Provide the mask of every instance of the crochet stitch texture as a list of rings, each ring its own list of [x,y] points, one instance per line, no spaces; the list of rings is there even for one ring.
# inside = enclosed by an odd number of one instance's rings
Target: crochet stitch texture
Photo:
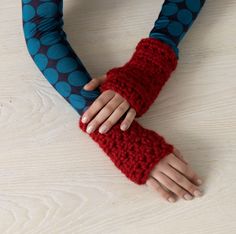
[[[159,161],[164,157],[173,152],[174,146],[166,142],[162,136],[151,130],[143,128],[138,122],[134,120],[131,125],[129,129],[125,131],[121,131],[119,126],[122,120],[120,119],[118,123],[110,130],[104,134],[100,134],[97,129],[89,135],[100,147],[108,156],[119,170],[126,175],[127,178],[139,185],[145,184],[152,170]],[[79,126],[85,133],[87,124],[83,124],[80,117]]]
[[[137,44],[136,49],[131,58],[127,63],[120,67],[116,67],[110,70],[106,73],[107,77],[104,83],[100,87],[100,91],[104,91],[109,89],[114,91],[118,93],[122,96],[129,102],[130,106],[136,110],[136,117],[139,117],[147,111],[153,102],[154,102],[165,83],[169,78],[172,72],[176,69],[178,61],[177,57],[173,50],[170,46],[163,42],[159,40],[152,38],[144,38]]]

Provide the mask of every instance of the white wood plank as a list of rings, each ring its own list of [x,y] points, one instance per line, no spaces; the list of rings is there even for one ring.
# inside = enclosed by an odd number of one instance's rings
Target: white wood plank
[[[236,69],[235,19],[236,1],[208,0],[198,18],[180,45],[180,58],[178,67],[152,107],[138,122],[157,131],[182,151],[188,161],[204,180],[204,196],[190,201],[181,200],[174,204],[170,204],[164,201],[154,192],[146,186],[138,186],[125,178],[92,140],[77,128],[78,115],[49,84],[34,65],[25,48],[21,22],[21,2],[1,0],[0,9],[0,88],[0,144],[1,148],[0,161],[0,234],[6,234],[78,234],[134,234],[138,233],[187,234],[215,234],[236,233],[236,185],[235,181],[236,171],[236,81],[235,77]],[[74,48],[78,53],[91,74],[98,77],[112,67],[123,64],[129,57],[140,38],[147,36],[158,14],[163,1],[151,1],[133,0],[125,1],[113,0],[87,1],[65,0],[65,29]]]

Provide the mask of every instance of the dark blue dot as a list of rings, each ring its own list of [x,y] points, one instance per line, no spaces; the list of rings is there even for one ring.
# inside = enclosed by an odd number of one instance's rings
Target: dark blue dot
[[[166,27],[168,25],[169,21],[168,19],[160,19],[155,22],[155,26],[157,29],[161,29]]]
[[[95,99],[100,95],[100,91],[98,90],[94,90],[90,91],[82,89],[80,90],[80,94],[84,97],[88,99]]]
[[[38,39],[34,38],[30,39],[29,39],[27,43],[27,46],[29,51],[31,55],[35,55],[39,50],[40,46],[40,41]]]
[[[55,84],[58,80],[59,75],[57,71],[56,70],[52,68],[49,68],[45,70],[44,73],[44,74],[47,79],[51,84]]]
[[[42,3],[42,4],[38,6],[37,13],[39,16],[47,18],[55,16],[57,12],[57,5],[56,3],[48,2],[46,3]]]
[[[42,45],[49,46],[57,43],[61,40],[61,36],[59,32],[57,31],[53,31],[55,32],[49,32],[45,35],[43,35],[40,39],[40,40],[42,44]]]
[[[59,81],[61,82],[56,83],[55,87],[58,92],[64,97],[68,97],[69,96],[71,92],[71,88],[69,84],[63,81]]]
[[[36,24],[34,23],[28,22],[24,24],[24,30],[25,38],[28,39],[34,36],[36,32]]]
[[[86,103],[85,99],[81,96],[79,95],[72,94],[71,96],[70,94],[69,100],[73,107],[75,107],[77,109],[83,109],[85,107]]]
[[[180,23],[176,21],[172,21],[168,26],[168,31],[171,35],[175,36],[179,36],[183,31],[183,25]]]
[[[37,65],[41,71],[45,69],[48,63],[48,58],[43,54],[37,54],[36,56],[35,54],[34,60]]]
[[[62,73],[68,73],[73,71],[77,68],[77,64],[78,65],[76,60],[70,57],[65,57],[67,58],[64,58],[58,61],[57,66],[57,70]]]
[[[68,80],[69,83],[74,86],[82,86],[86,84],[89,80],[89,79],[86,75],[86,74],[80,71],[76,71],[74,72],[73,72],[69,75]]]
[[[28,21],[32,19],[35,15],[35,9],[30,5],[24,5],[23,8],[23,19],[24,21]]]
[[[198,12],[200,9],[201,5],[201,1],[199,0],[185,0],[186,4],[186,5],[188,8],[189,9],[193,12]]]
[[[182,23],[186,25],[187,25],[192,22],[193,17],[192,13],[188,10],[187,9],[183,9],[179,11],[177,15],[177,19]]]
[[[174,15],[178,10],[178,9],[177,5],[173,3],[168,3],[170,4],[163,5],[162,10],[163,11],[161,11],[163,15],[167,16]]]
[[[65,57],[69,52],[68,47],[62,44],[57,44],[52,46],[48,49],[47,54],[47,56],[52,59],[59,59]]]

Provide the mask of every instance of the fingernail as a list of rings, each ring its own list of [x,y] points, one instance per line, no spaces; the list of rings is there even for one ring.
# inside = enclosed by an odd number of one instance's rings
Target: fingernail
[[[172,197],[171,197],[167,199],[169,200],[168,201],[172,203],[174,203],[176,200]]]
[[[126,124],[122,124],[121,126],[121,130],[123,130],[123,131],[127,129],[127,125]]]
[[[197,182],[199,185],[202,184],[202,180],[201,179],[197,179]]]
[[[101,133],[101,134],[106,132],[107,130],[107,126],[104,125],[99,128],[99,133]]]
[[[185,194],[184,197],[186,200],[191,200],[193,197],[189,194]]]
[[[197,196],[198,197],[202,195],[202,192],[198,190],[194,191],[194,196]]]
[[[88,126],[86,130],[86,131],[89,135],[93,130],[94,127],[92,126]]]
[[[82,123],[86,123],[87,121],[88,120],[86,116],[85,115],[82,119]]]

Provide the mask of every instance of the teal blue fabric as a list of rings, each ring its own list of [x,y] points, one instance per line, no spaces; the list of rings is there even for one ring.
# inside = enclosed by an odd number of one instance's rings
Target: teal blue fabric
[[[67,36],[63,29],[64,22],[63,19],[63,0],[22,0],[22,13],[23,27],[26,44],[30,55],[37,66],[47,80],[64,99],[81,115],[82,115],[100,94],[99,89],[88,91],[84,90],[83,86],[91,80],[91,77],[80,59],[74,51],[67,40]],[[200,10],[204,2],[199,0],[169,0],[164,2],[161,12],[149,36],[163,41],[172,46],[175,52],[178,52],[177,46],[180,41],[193,22]]]
[[[23,29],[27,47],[30,54],[33,60],[46,79],[65,100],[81,115],[93,102],[100,94],[99,88],[93,91],[83,90],[83,86],[91,80],[91,77],[80,59],[76,54],[70,45],[67,40],[66,34],[63,30],[64,21],[63,20],[63,0],[22,0]]]
[[[162,6],[162,8],[157,20],[155,21],[154,26],[149,35],[149,37],[158,39],[168,44],[172,47],[176,54],[179,59],[179,52],[178,45],[187,32],[190,28],[197,17],[204,4],[206,0],[166,0]]]

